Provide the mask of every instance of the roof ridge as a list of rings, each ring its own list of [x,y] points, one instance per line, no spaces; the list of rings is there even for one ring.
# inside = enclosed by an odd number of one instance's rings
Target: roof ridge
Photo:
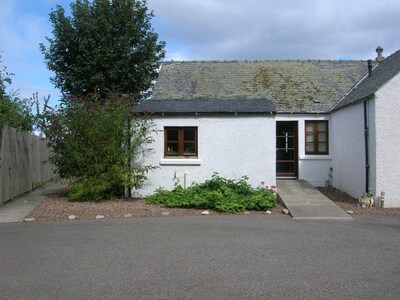
[[[334,60],[336,59],[247,59],[241,60],[235,59],[237,60],[181,60],[177,60],[163,61],[162,64],[167,63],[165,64],[174,63],[225,63],[246,62],[300,62],[358,62],[356,63],[363,62],[367,62],[367,60],[359,59],[350,60],[342,59]]]
[[[400,53],[400,49],[394,52],[388,56],[382,61],[384,61],[388,59],[392,59],[391,58],[399,53]]]

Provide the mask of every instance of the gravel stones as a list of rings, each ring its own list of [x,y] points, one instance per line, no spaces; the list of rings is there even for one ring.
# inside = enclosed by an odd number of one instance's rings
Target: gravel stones
[[[282,212],[283,214],[288,215],[289,214],[289,210],[285,208],[282,210]]]
[[[26,218],[22,221],[27,222],[31,222],[35,221],[35,218]]]
[[[204,211],[203,210],[201,214],[204,215],[208,215],[211,213],[207,210]]]
[[[96,215],[96,217],[94,218],[99,219],[103,219],[106,217],[103,215]]]
[[[164,216],[168,216],[171,214],[168,212],[162,212],[161,215]]]
[[[76,216],[74,215],[69,215],[68,218],[70,220],[75,220],[76,218]]]
[[[206,209],[198,210],[199,209],[180,208],[166,208],[155,204],[149,203],[144,199],[114,200],[108,200],[94,203],[90,202],[70,202],[64,193],[57,197],[50,197],[39,204],[27,217],[35,218],[35,222],[58,221],[64,221],[69,219],[68,217],[72,215],[76,216],[75,219],[84,220],[94,220],[96,215],[105,215],[106,219],[127,218],[150,217],[161,217],[163,212],[169,212],[169,217],[184,216],[205,216],[201,213]],[[271,209],[272,215],[276,215],[281,214],[282,207],[279,203],[275,208]],[[266,215],[266,211],[249,211],[250,216],[257,215]],[[229,213],[219,213],[215,211],[207,210],[210,215],[238,215]]]

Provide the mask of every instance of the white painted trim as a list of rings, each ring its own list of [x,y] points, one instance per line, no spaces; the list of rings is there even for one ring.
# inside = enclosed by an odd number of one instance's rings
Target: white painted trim
[[[333,158],[329,155],[299,155],[299,159],[302,160],[330,160]]]
[[[202,164],[202,160],[198,159],[167,159],[161,158],[160,161],[160,165],[200,165]]]

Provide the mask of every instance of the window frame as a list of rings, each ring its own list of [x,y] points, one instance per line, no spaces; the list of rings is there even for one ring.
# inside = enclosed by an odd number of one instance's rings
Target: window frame
[[[198,158],[198,127],[196,126],[186,126],[182,127],[176,126],[165,126],[164,129],[164,157],[167,158]],[[168,140],[168,130],[178,130],[178,140],[176,141],[172,141],[178,143],[178,153],[168,153],[168,142],[172,142]],[[189,129],[194,129],[195,136],[195,140],[184,140],[184,131]],[[185,153],[184,150],[184,146],[185,142],[188,143],[194,143],[195,145],[195,153]]]
[[[305,124],[304,131],[304,140],[305,154],[308,155],[329,155],[329,121],[327,120],[306,120],[304,126]],[[307,130],[307,123],[312,123],[313,125],[313,135],[314,139],[313,144],[313,151],[307,151],[307,144],[311,144],[311,142],[307,142]],[[326,151],[322,152],[318,150],[318,143],[319,145],[318,134],[320,133],[326,133],[326,141],[320,143],[325,143],[326,145]],[[326,132],[320,132],[318,129],[318,124],[321,123],[325,123],[326,125]]]

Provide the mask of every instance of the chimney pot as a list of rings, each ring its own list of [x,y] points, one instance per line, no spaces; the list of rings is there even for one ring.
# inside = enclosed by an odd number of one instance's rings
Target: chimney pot
[[[379,46],[376,48],[377,56],[375,60],[378,62],[382,62],[385,58],[382,56],[383,50],[384,49],[380,46]]]

